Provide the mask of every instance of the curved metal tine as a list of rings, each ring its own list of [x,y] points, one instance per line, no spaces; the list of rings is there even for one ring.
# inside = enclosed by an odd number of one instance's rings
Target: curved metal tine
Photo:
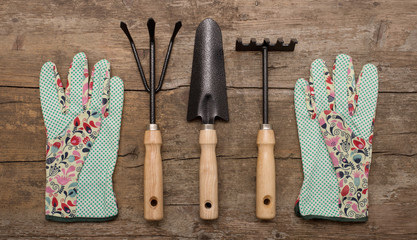
[[[152,92],[152,89],[155,89],[155,27],[156,23],[153,18],[149,18],[147,24],[150,40],[150,86]]]
[[[155,116],[155,64],[155,25],[156,25],[155,21],[151,18],[149,18],[147,23],[150,40],[150,84],[149,82],[150,88],[150,124],[155,124],[156,121]]]
[[[150,40],[150,84],[151,91],[156,91],[154,90],[155,88],[155,26],[156,24],[153,18],[149,18],[147,24]]]
[[[155,91],[158,92],[161,90],[163,83],[165,75],[169,61],[175,38],[182,26],[182,22],[180,21],[178,21],[175,25],[175,27],[169,43],[164,63],[160,77],[160,79],[157,87]]]
[[[153,18],[149,18],[147,24],[148,29],[150,37],[150,41],[153,42],[155,41],[155,37],[154,39],[155,33],[155,27],[156,23]]]
[[[134,42],[131,36],[127,26],[126,23],[122,22],[120,24],[121,29],[122,29],[129,40],[137,65],[139,71],[142,79],[143,84],[147,92],[150,92],[150,89],[147,83],[145,75],[139,58],[138,55]]]

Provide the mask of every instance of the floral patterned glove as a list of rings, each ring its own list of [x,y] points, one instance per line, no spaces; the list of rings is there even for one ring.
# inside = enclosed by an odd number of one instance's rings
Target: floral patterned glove
[[[45,201],[46,219],[50,220],[67,222],[80,221],[103,221],[112,219],[117,216],[117,207],[112,188],[112,175],[117,156],[120,124],[123,101],[123,83],[120,78],[115,77],[110,80],[110,63],[106,60],[101,60],[95,65],[89,82],[88,66],[87,59],[84,53],[79,53],[74,58],[69,70],[67,87],[64,92],[55,64],[48,62],[43,65],[40,78],[40,92],[42,109],[47,133],[46,168],[46,193]],[[110,88],[111,92],[110,107],[109,104]]]
[[[303,164],[304,182],[294,210],[297,215],[306,219],[326,219],[340,221],[352,221],[357,222],[366,221],[368,216],[368,177],[371,160],[374,119],[378,92],[378,78],[376,66],[369,64],[364,66],[357,82],[355,82],[352,60],[349,56],[342,54],[337,56],[333,69],[333,80],[323,60],[318,59],[312,63],[310,71],[311,75],[308,82],[303,79],[299,79],[295,87],[295,100],[297,123]]]

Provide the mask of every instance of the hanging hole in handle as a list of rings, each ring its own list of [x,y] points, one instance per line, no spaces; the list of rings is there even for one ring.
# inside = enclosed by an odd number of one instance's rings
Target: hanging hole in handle
[[[150,200],[150,204],[152,207],[156,207],[158,204],[158,200],[154,197],[153,196]]]
[[[207,201],[204,205],[206,209],[210,209],[212,206],[211,202]]]
[[[271,201],[269,196],[265,196],[263,201],[264,205],[268,205],[272,202]]]

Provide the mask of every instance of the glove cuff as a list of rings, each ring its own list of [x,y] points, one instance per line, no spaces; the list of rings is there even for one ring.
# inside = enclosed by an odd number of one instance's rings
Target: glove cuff
[[[98,222],[111,221],[117,218],[118,217],[118,213],[117,215],[103,218],[93,218],[83,217],[65,218],[47,215],[45,216],[46,220],[50,221],[61,222]]]
[[[300,210],[299,201],[297,201],[294,208],[295,215],[298,217],[300,217],[306,220],[327,220],[341,222],[364,222],[368,221],[368,216],[364,217],[356,218],[352,218],[336,217],[332,217],[316,215],[302,215]]]

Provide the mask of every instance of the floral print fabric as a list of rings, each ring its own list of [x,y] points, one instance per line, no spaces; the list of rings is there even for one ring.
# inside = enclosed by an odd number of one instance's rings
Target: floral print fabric
[[[373,134],[370,135],[369,139],[364,139],[356,136],[340,115],[333,111],[329,110],[325,110],[320,114],[319,119],[322,134],[333,165],[335,170],[336,176],[338,180],[339,192],[339,213],[341,217],[352,218],[363,218],[368,216],[368,178],[370,167],[372,151],[372,144]]]
[[[99,133],[101,122],[101,116],[96,112],[86,111],[75,118],[64,133],[56,139],[48,140],[46,154],[46,193],[45,202],[47,215],[65,217],[75,217],[76,213],[78,177],[84,163]]]

